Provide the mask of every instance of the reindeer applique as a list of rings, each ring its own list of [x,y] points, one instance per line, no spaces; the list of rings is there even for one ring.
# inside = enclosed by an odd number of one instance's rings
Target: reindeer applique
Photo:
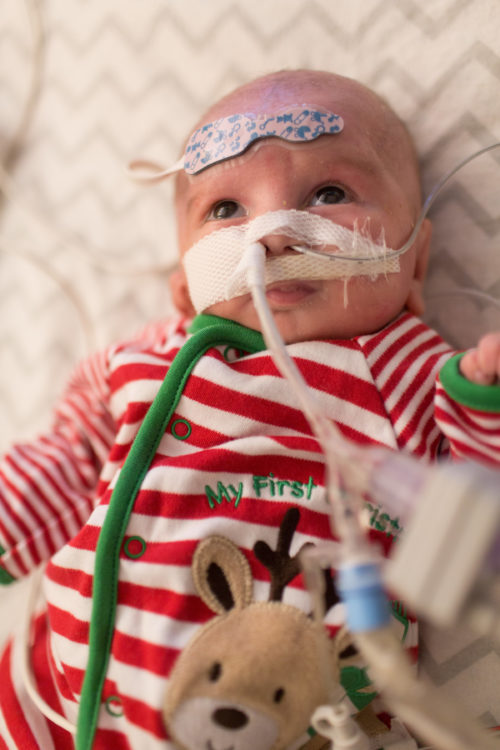
[[[339,683],[338,654],[346,644],[342,643],[341,630],[335,639],[329,639],[322,624],[295,607],[281,602],[284,589],[300,571],[299,554],[291,558],[289,550],[300,517],[298,509],[292,508],[284,515],[275,551],[262,541],[255,543],[254,555],[271,573],[270,601],[265,602],[253,601],[253,581],[249,564],[242,552],[228,539],[218,536],[209,537],[198,545],[193,557],[192,570],[196,588],[203,600],[216,615],[198,631],[179,657],[172,672],[164,709],[164,716],[170,735],[177,745],[187,750],[281,750],[305,735],[313,712],[318,705],[340,700],[344,692]],[[326,609],[338,601],[332,580],[325,591]]]

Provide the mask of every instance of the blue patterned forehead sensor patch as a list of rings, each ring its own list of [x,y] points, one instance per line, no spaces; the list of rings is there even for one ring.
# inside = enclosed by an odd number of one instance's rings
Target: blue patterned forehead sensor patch
[[[298,143],[311,141],[322,135],[339,133],[343,130],[344,124],[342,117],[327,110],[302,105],[293,107],[275,114],[265,114],[257,115],[236,113],[206,124],[196,130],[189,139],[183,157],[169,169],[141,160],[134,161],[129,166],[130,171],[136,179],[149,180],[157,180],[184,169],[190,175],[197,174],[212,165],[239,155],[245,151],[258,139],[275,137],[289,142]]]
[[[313,140],[321,135],[339,133],[343,128],[342,117],[325,110],[314,109],[303,106],[284,111],[275,115],[264,115],[235,114],[207,124],[196,130],[190,138],[186,147],[183,163],[184,170],[189,174],[195,174],[216,163],[243,153],[256,139],[275,137],[291,142],[305,142]]]

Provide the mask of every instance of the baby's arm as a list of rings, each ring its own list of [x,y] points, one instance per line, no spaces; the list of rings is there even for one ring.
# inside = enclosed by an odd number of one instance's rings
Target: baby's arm
[[[436,387],[435,406],[435,417],[438,425],[445,436],[449,439],[451,455],[461,459],[466,458],[500,467],[500,331],[482,336],[477,346],[464,354],[459,354],[450,358],[441,369]]]
[[[14,445],[0,460],[0,583],[8,583],[28,573],[43,561],[47,559],[78,532],[92,511],[93,498],[101,467],[109,450],[114,432],[111,417],[107,406],[105,357],[95,356],[77,367],[62,398],[55,408],[52,427],[47,433],[27,443]]]
[[[492,385],[500,381],[500,332],[494,332],[486,335],[481,338],[476,348],[469,350],[462,358],[460,362],[460,372],[470,381],[482,385]]]

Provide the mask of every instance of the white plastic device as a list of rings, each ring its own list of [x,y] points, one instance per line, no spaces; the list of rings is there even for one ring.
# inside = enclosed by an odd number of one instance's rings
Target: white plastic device
[[[405,480],[404,466],[410,463],[411,490],[405,493],[404,511],[412,517],[417,499],[418,518],[408,546],[401,546],[391,574],[394,588],[402,589],[407,600],[409,563],[413,571],[413,600],[442,618],[443,591],[448,595],[444,612],[445,621],[454,621],[497,536],[500,517],[497,480],[485,481],[466,465],[463,470],[458,466],[451,467],[449,476],[438,467],[429,467],[405,457],[400,461],[395,453],[365,450],[363,461],[356,462],[356,448],[342,440],[334,426],[322,415],[282,341],[265,298],[263,269],[265,248],[257,242],[249,246],[244,259],[255,306],[259,316],[264,337],[279,369],[293,387],[299,402],[324,450],[328,476],[328,493],[332,508],[332,523],[340,537],[335,554],[346,565],[369,570],[369,586],[362,585],[354,602],[357,612],[362,609],[363,588],[366,590],[365,604],[371,612],[381,593],[375,591],[372,579],[377,566],[377,555],[368,543],[359,522],[358,510],[362,492],[375,488],[378,499],[383,501],[385,480],[378,485],[376,480],[384,463],[391,467],[392,477],[403,475],[403,479],[389,495],[394,499]],[[354,635],[356,644],[367,663],[370,675],[392,710],[438,750],[492,750],[499,747],[496,737],[466,716],[435,687],[418,680],[403,648],[389,623],[383,623],[378,616],[373,624],[356,617]],[[323,707],[314,718],[322,733],[332,740],[332,750],[366,750],[366,737],[353,730],[352,723],[338,713],[338,706]],[[403,737],[393,745],[394,750],[411,749],[410,739]],[[430,605],[426,602],[429,582],[436,586]],[[339,492],[337,481],[341,475],[347,492]],[[465,555],[463,545],[469,543],[469,535],[475,540]],[[443,563],[442,582],[436,574]],[[420,574],[422,558],[427,562]],[[350,606],[349,595],[343,601]],[[353,592],[349,582],[348,595]],[[428,539],[431,555],[426,548]]]
[[[458,622],[476,582],[488,569],[487,559],[497,537],[500,524],[500,487],[498,474],[478,465],[468,464],[442,466],[428,472],[409,523],[395,546],[395,550],[385,567],[384,579],[390,590],[401,595],[410,607],[430,621],[441,627],[448,627]]]

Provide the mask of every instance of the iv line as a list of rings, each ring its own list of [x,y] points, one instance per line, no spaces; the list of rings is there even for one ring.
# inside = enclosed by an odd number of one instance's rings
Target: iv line
[[[315,401],[297,366],[288,353],[281,337],[266,299],[264,274],[265,256],[265,248],[259,241],[248,245],[243,261],[246,267],[249,285],[262,328],[264,338],[279,370],[288,381],[323,450],[328,472],[328,496],[332,498],[331,508],[334,531],[344,542],[346,553],[358,556],[368,549],[364,532],[359,521],[358,509],[348,505],[360,502],[362,489],[366,481],[366,472],[362,467],[362,462],[357,460],[360,451],[345,440],[336,425],[322,413]],[[345,485],[346,493],[338,486],[341,482]]]
[[[341,538],[341,561],[355,566],[360,563],[377,563],[380,556],[367,539],[355,507],[362,498],[357,483],[369,473],[369,462],[363,471],[361,467],[362,461],[354,461],[356,448],[350,447],[337,428],[317,407],[306,383],[286,349],[266,299],[264,278],[265,248],[260,242],[249,244],[243,260],[247,271],[248,281],[265,340],[277,366],[292,388],[322,447],[328,474],[328,494],[332,501],[331,514],[332,528]],[[415,730],[430,739],[433,745],[442,750],[469,750],[471,746],[481,750],[493,750],[498,746],[495,738],[457,709],[454,701],[442,695],[437,687],[419,681],[390,623],[376,627],[358,627],[354,633],[356,642],[382,690],[401,718],[411,724]],[[348,492],[343,503],[339,493],[331,490],[339,477],[345,480]],[[359,730],[352,741],[352,747],[368,747]],[[369,455],[369,449],[359,449],[358,456]],[[325,706],[328,717],[336,707]]]
[[[496,142],[475,152],[464,159],[442,177],[435,185],[424,202],[420,215],[409,237],[402,247],[396,250],[392,250],[388,255],[392,258],[398,257],[406,252],[411,248],[417,237],[421,226],[436,198],[440,191],[453,176],[469,163],[485,153],[500,148],[500,142]],[[305,254],[317,256],[331,260],[348,260],[360,262],[374,260],[369,256],[363,257],[355,256],[328,254],[321,250],[315,250],[309,247],[298,245],[290,246],[297,251]]]

